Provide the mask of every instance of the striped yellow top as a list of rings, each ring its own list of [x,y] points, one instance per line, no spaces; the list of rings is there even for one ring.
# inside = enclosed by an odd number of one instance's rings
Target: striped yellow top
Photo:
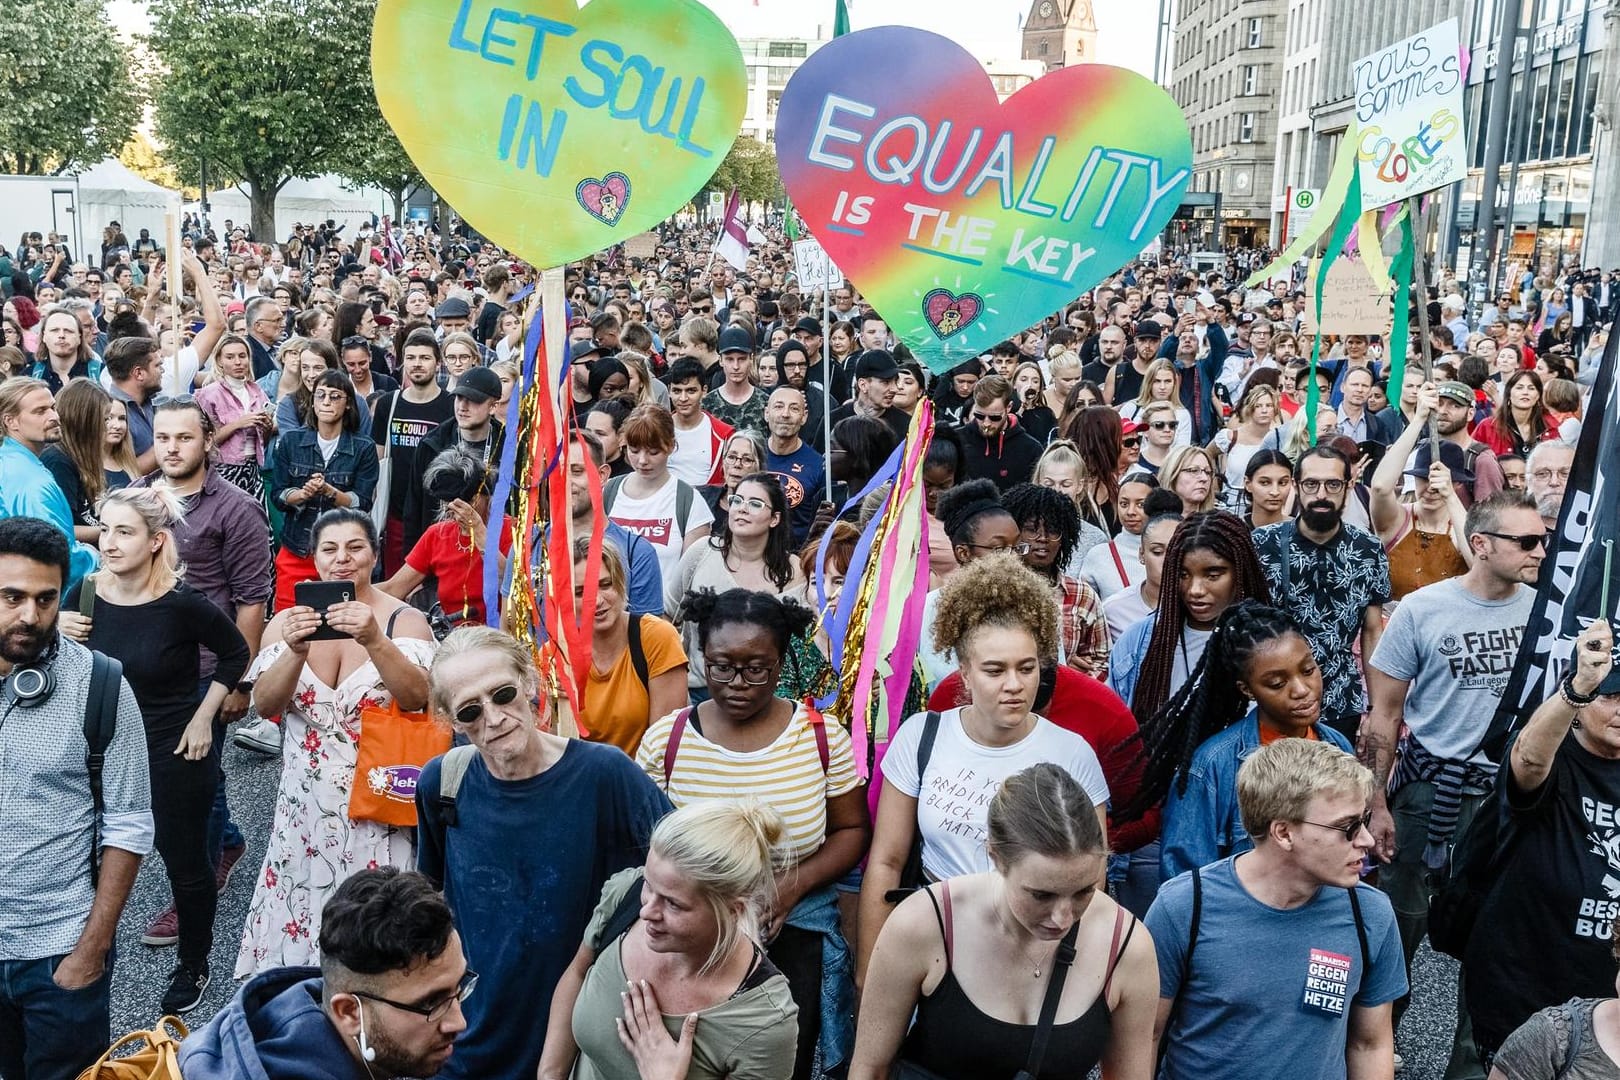
[[[705,738],[689,721],[682,736],[666,793],[676,808],[704,799],[754,797],[775,807],[785,817],[784,849],[793,864],[816,852],[824,841],[827,827],[826,800],[853,790],[857,785],[849,734],[833,717],[824,718],[830,764],[824,776],[808,708],[799,703],[790,722],[775,742],[760,750],[746,753],[729,750]],[[658,787],[664,788],[664,755],[677,712],[654,721],[645,734],[636,756],[637,762]]]

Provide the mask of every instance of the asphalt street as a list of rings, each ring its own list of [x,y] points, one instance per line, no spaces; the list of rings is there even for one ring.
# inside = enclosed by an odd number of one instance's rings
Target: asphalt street
[[[199,1027],[226,1004],[238,986],[232,977],[241,933],[273,819],[274,796],[280,762],[226,745],[224,763],[232,815],[247,839],[248,849],[220,899],[211,964],[213,978],[201,1005],[184,1018],[190,1027]],[[151,1026],[158,1018],[158,1005],[175,962],[175,949],[146,947],[138,941],[149,919],[169,903],[169,891],[160,858],[154,853],[143,865],[120,927],[112,1000],[113,1035]],[[1424,946],[1414,968],[1414,1001],[1397,1034],[1397,1048],[1406,1061],[1400,1080],[1441,1080],[1447,1062],[1454,1023],[1457,965],[1449,958],[1432,953]]]

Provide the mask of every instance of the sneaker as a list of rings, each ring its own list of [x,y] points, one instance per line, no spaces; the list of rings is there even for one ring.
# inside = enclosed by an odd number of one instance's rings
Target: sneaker
[[[141,938],[141,944],[156,947],[174,946],[178,940],[178,916],[176,907],[171,904],[154,918],[147,926]]]
[[[235,866],[241,859],[245,853],[245,844],[232,847],[225,847],[222,851],[221,861],[216,868],[215,880],[217,893],[224,893],[232,872]]]
[[[161,1000],[161,1012],[166,1015],[182,1015],[199,1005],[210,980],[209,972],[205,965],[200,971],[182,963],[175,970],[171,977],[169,988]]]
[[[263,717],[259,717],[250,722],[240,725],[233,736],[233,743],[241,748],[268,756],[278,756],[281,752],[283,733],[281,726]]]

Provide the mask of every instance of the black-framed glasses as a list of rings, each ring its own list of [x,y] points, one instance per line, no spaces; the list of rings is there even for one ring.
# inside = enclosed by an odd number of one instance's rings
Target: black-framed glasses
[[[1545,545],[1546,540],[1544,533],[1524,534],[1508,534],[1482,530],[1484,535],[1517,544],[1521,551],[1529,552]]]
[[[713,305],[706,305],[702,306],[694,306],[690,309],[695,313],[700,314],[711,314],[714,310]]]
[[[1346,842],[1353,843],[1363,829],[1370,831],[1370,827],[1373,815],[1370,810],[1350,821],[1331,824],[1313,822],[1302,819],[1300,823],[1331,830],[1342,835]]]
[[[1330,494],[1341,494],[1345,489],[1348,483],[1342,479],[1318,479],[1313,478],[1299,480],[1297,485],[1304,494],[1315,494],[1324,490]]]
[[[993,414],[988,414],[974,409],[971,414],[974,421],[984,423],[991,422],[998,423],[1003,421],[1007,418],[1007,413]]]
[[[465,1001],[473,994],[478,982],[478,974],[469,969],[465,973],[455,989],[441,999],[428,1005],[413,1005],[394,1001],[384,997],[359,991],[352,991],[355,997],[373,1001],[406,1012],[421,1016],[429,1023],[436,1023],[444,1018],[452,1004]]]
[[[1140,437],[1136,436],[1127,436],[1122,439],[1122,446],[1128,449],[1138,449],[1140,446]]]
[[[453,715],[455,722],[464,727],[470,727],[481,719],[484,713],[484,700],[480,699],[467,703],[456,710]],[[517,698],[520,688],[514,684],[506,684],[495,689],[488,697],[488,702],[498,707],[510,706]]]
[[[1178,426],[1177,421],[1156,421],[1148,423],[1148,427],[1156,431],[1175,430]]]
[[[1010,545],[985,545],[969,543],[964,545],[971,549],[995,552],[1008,551],[1020,556],[1027,555],[1030,549],[1030,544],[1021,541]]]
[[[340,349],[345,350],[352,348],[370,348],[370,343],[368,339],[360,335],[356,334],[345,337],[341,342]]]
[[[706,675],[710,681],[722,685],[729,685],[740,675],[746,685],[757,686],[767,684],[771,679],[777,665],[773,663],[754,662],[739,666],[729,662],[712,660],[705,654]]]

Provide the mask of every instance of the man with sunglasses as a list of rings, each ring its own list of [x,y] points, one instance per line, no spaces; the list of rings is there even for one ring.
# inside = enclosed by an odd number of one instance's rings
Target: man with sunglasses
[[[1394,1045],[1391,1003],[1408,990],[1390,900],[1359,881],[1363,861],[1373,842],[1367,825],[1373,778],[1350,754],[1317,740],[1284,737],[1256,751],[1240,766],[1236,781],[1240,817],[1254,844],[1253,849],[1180,875],[1163,886],[1144,920],[1157,950],[1160,990],[1156,1035],[1166,1036],[1160,1076],[1168,1080],[1237,1080],[1284,1074],[1302,1080],[1372,1080],[1390,1076]],[[1256,1063],[1256,1047],[1263,1047],[1269,1068]]]
[[[1035,465],[1043,450],[1042,444],[1018,425],[1012,410],[1014,393],[1011,383],[1002,376],[991,374],[979,379],[975,385],[967,422],[960,430],[965,453],[964,471],[968,479],[987,479],[993,481],[1002,492],[1031,479]]]
[[[266,971],[247,982],[223,1011],[184,1041],[179,1053],[180,1066],[188,1080],[234,1080],[241,1077],[376,1080],[437,1075],[453,1057],[456,1042],[468,1025],[463,1005],[475,991],[479,976],[470,969],[445,900],[425,876],[391,867],[359,870],[339,886],[322,911],[319,968],[297,967]]]
[[[1303,453],[1293,472],[1300,506],[1298,519],[1256,529],[1253,541],[1274,602],[1298,623],[1320,664],[1323,678],[1322,721],[1354,740],[1366,701],[1354,647],[1359,643],[1362,658],[1371,657],[1383,628],[1383,606],[1391,597],[1388,560],[1381,542],[1372,533],[1342,521],[1353,478],[1351,460],[1333,446],[1319,445]]]
[[[1474,562],[1466,574],[1421,588],[1403,598],[1366,666],[1372,706],[1358,740],[1358,752],[1377,778],[1372,824],[1376,854],[1384,863],[1379,882],[1394,904],[1408,966],[1427,929],[1429,895],[1443,886],[1449,873],[1450,849],[1463,835],[1494,785],[1497,768],[1480,747],[1499,704],[1531,613],[1544,547],[1544,526],[1533,499],[1523,493],[1501,492],[1470,507],[1464,529]],[[1453,1065],[1476,1061],[1471,1028],[1461,1010],[1452,1050]]]

